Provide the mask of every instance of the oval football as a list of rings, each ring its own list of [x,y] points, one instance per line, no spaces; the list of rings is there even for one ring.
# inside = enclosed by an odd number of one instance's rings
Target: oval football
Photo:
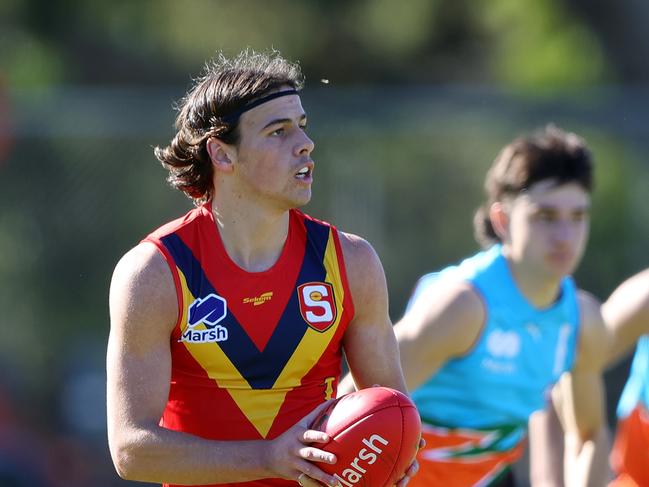
[[[390,486],[400,479],[416,454],[421,433],[421,424],[418,412],[410,399],[401,392],[385,387],[373,387],[348,394],[335,401],[312,422],[311,428],[325,431],[331,438],[329,442],[317,447],[337,455],[336,465],[317,463],[320,469],[337,477],[343,487],[379,487]]]

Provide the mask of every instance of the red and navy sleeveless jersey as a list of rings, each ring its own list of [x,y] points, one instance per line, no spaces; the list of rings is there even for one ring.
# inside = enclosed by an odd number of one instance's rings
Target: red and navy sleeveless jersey
[[[239,268],[227,255],[216,225],[208,202],[152,233],[145,240],[155,244],[169,263],[177,289],[179,316],[170,341],[172,363],[170,393],[160,424],[167,428],[214,440],[251,440],[276,438],[319,404],[334,396],[341,371],[342,337],[353,314],[353,304],[347,281],[338,232],[333,226],[309,217],[297,210],[290,211],[288,236],[281,254],[274,266],[263,272],[251,273]],[[236,487],[296,485],[282,479],[268,479],[254,482],[237,483]]]

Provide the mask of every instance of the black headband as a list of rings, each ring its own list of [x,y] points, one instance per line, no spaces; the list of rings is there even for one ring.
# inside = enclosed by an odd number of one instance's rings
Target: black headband
[[[299,94],[297,90],[293,89],[286,90],[272,93],[257,99],[245,105],[239,109],[225,116],[221,117],[224,122],[232,124],[236,122],[242,114],[262,104],[277,98],[284,96],[295,95]]]

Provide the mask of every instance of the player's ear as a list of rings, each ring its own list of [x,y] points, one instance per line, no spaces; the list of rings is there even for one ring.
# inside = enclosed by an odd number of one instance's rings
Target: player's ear
[[[501,241],[505,241],[508,234],[509,220],[509,216],[503,203],[497,201],[492,204],[489,209],[489,217],[494,231]]]
[[[206,142],[206,148],[213,166],[216,170],[228,172],[232,171],[233,167],[232,162],[236,156],[236,152],[233,146],[230,145],[215,137],[210,137]]]

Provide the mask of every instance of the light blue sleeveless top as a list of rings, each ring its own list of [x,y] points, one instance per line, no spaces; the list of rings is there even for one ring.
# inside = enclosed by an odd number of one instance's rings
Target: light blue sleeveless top
[[[544,309],[535,309],[520,292],[511,274],[500,244],[465,260],[458,266],[453,266],[436,273],[427,274],[420,279],[408,306],[421,299],[433,300],[445,282],[461,280],[468,281],[482,298],[486,306],[486,321],[476,342],[466,355],[450,360],[421,386],[412,392],[412,397],[420,412],[423,421],[432,425],[455,428],[499,431],[498,444],[492,446],[499,450],[513,448],[525,434],[529,416],[546,405],[547,393],[563,372],[571,369],[574,361],[579,322],[579,312],[574,281],[569,277],[562,279],[560,298],[551,306]]]
[[[618,405],[617,412],[618,418],[622,419],[628,416],[638,403],[642,403],[645,408],[649,408],[649,335],[645,335],[639,339],[632,363],[628,379],[624,388]]]

